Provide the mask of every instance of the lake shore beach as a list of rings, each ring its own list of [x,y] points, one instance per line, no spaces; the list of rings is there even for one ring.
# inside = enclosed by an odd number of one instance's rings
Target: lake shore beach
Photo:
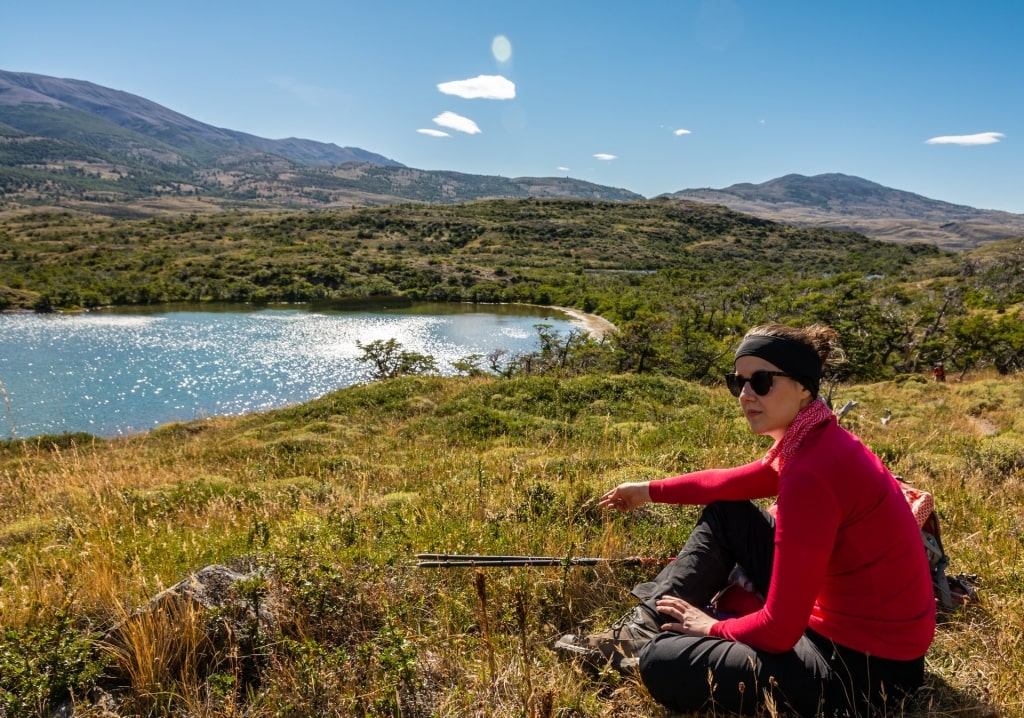
[[[605,337],[608,333],[616,330],[615,325],[609,321],[598,315],[586,313],[573,308],[557,306],[551,307],[571,317],[572,321],[581,325],[583,329],[595,338],[599,340]]]

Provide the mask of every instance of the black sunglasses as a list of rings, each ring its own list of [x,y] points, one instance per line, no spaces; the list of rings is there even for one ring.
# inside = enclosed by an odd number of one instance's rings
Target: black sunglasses
[[[793,378],[789,374],[780,371],[760,370],[753,372],[749,378],[735,373],[729,373],[725,376],[727,388],[734,397],[739,397],[746,383],[749,382],[754,392],[759,396],[766,396],[771,390],[773,385],[774,377],[780,376]]]

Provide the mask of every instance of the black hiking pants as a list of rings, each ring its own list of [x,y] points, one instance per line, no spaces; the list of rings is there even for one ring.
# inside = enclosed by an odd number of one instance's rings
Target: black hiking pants
[[[793,650],[778,654],[763,652],[725,638],[687,636],[672,632],[661,632],[640,652],[640,676],[654,699],[675,711],[686,712],[714,705],[730,712],[752,714],[756,708],[774,707],[779,713],[806,716],[865,716],[884,711],[896,712],[902,698],[924,683],[924,659],[897,661],[874,657],[837,644],[808,628]],[[762,596],[767,594],[774,554],[774,518],[750,501],[712,503],[706,507],[677,559],[665,567],[653,581],[637,585],[632,592],[655,617],[657,599],[664,595],[675,595],[699,607],[704,607],[727,582],[734,565],[739,564]],[[675,620],[660,615],[659,622]]]

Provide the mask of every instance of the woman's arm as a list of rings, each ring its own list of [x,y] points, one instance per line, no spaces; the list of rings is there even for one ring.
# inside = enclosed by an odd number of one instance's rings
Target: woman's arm
[[[619,485],[602,496],[597,505],[602,508],[629,511],[649,502],[684,504],[706,504],[718,500],[741,500],[774,496],[777,491],[777,474],[775,470],[759,461],[731,469],[713,469],[700,471],[652,482],[627,482]]]
[[[720,621],[711,628],[711,634],[744,643],[755,648],[775,653],[785,652],[793,647],[806,630],[814,604],[826,577],[840,522],[840,509],[836,498],[823,483],[811,477],[801,480],[794,478],[783,480],[779,498],[775,541],[776,545],[772,575],[764,608],[747,616]]]
[[[702,505],[721,500],[745,500],[775,496],[778,491],[778,473],[759,459],[746,465],[725,469],[708,469],[661,480],[649,482],[650,501],[665,503]]]

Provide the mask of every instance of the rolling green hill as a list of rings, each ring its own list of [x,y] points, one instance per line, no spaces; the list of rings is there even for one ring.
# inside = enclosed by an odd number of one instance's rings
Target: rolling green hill
[[[927,244],[893,244],[834,230],[794,228],[706,204],[661,200],[626,202],[532,199],[483,201],[450,205],[410,204],[337,211],[234,213],[126,220],[47,213],[21,215],[0,224],[0,308],[45,310],[185,302],[305,302],[343,306],[370,301],[516,302],[570,307],[601,315],[620,327],[611,355],[600,360],[618,370],[655,371],[693,379],[714,376],[733,337],[751,324],[766,321],[823,321],[843,330],[861,380],[917,371],[943,360],[952,372],[990,365],[1005,373],[1024,368],[1024,331],[1019,316],[1024,286],[1019,270],[1021,241],[993,243],[975,252],[954,254]]]
[[[816,279],[836,274],[917,276],[939,265],[951,269],[955,260],[932,247],[887,244],[849,233],[791,228],[707,205],[666,201],[606,202],[551,200],[493,200],[449,206],[401,205],[348,211],[199,215],[141,220],[115,220],[46,213],[9,218],[0,237],[0,296],[6,295],[8,308],[27,308],[45,299],[53,309],[177,301],[340,301],[377,296],[456,301],[582,302],[590,281],[668,271],[704,286],[733,286],[740,276],[770,282]]]

